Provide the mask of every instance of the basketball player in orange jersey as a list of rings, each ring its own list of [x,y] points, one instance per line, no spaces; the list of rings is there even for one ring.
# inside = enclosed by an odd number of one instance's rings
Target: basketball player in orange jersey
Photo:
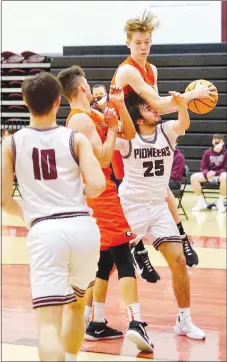
[[[177,111],[174,105],[174,101],[172,96],[164,97],[159,97],[157,82],[158,75],[156,67],[148,62],[147,58],[149,54],[152,40],[152,33],[158,25],[157,20],[152,13],[144,11],[142,18],[129,19],[125,26],[125,30],[127,37],[127,46],[130,50],[131,55],[122,63],[118,67],[113,77],[111,84],[121,85],[124,89],[125,99],[132,93],[137,93],[161,114],[171,113]],[[157,274],[151,264],[146,250],[141,239],[132,251],[134,262],[136,269],[142,278],[150,282],[156,282],[157,278]],[[168,196],[167,200],[169,208],[177,225],[183,241],[184,252],[188,266],[193,266],[198,264],[198,256],[191,246],[182,225],[174,197],[172,192],[168,187]],[[208,98],[212,99],[211,95],[216,93],[216,88],[210,88],[206,85],[198,89],[184,94],[184,97],[187,103],[194,98]],[[115,151],[112,163],[115,175],[117,179],[122,179],[124,174],[122,160],[118,151]]]
[[[126,304],[130,322],[125,336],[137,345],[138,349],[147,352],[153,352],[153,345],[150,341],[145,330],[147,324],[142,321],[140,314],[140,306],[138,300],[137,286],[129,242],[137,236],[132,234],[123,212],[117,192],[116,186],[110,178],[111,174],[110,165],[115,146],[115,142],[118,131],[118,118],[116,114],[107,124],[106,115],[107,110],[102,114],[95,110],[91,109],[90,104],[92,97],[90,87],[87,82],[84,71],[78,66],[73,66],[63,70],[58,74],[58,78],[62,85],[64,95],[69,102],[71,110],[66,123],[66,127],[82,132],[90,141],[93,147],[95,154],[101,165],[106,178],[106,190],[98,197],[94,199],[87,198],[87,205],[93,209],[93,215],[96,219],[101,232],[101,250],[96,281],[93,290],[93,305],[94,311],[92,319],[86,331],[86,339],[92,340],[103,339],[110,339],[122,337],[122,333],[107,326],[107,322],[104,318],[104,312],[107,289],[109,277],[114,263],[116,265],[122,296]],[[110,90],[109,98],[117,110],[122,122],[121,129],[123,139],[131,139],[135,137],[135,129],[124,102],[124,96],[122,88],[114,85]]]
[[[54,76],[49,73],[44,72],[25,80],[22,85],[22,92],[24,101],[30,112],[30,125],[3,140],[2,153],[2,207],[5,212],[11,215],[22,218],[29,229],[27,241],[30,269],[30,276],[33,307],[36,314],[38,333],[38,348],[40,361],[76,361],[84,336],[85,327],[84,318],[85,293],[91,281],[95,279],[100,251],[100,233],[95,221],[91,216],[92,210],[86,205],[85,196],[96,197],[102,193],[106,185],[104,176],[100,166],[94,154],[90,143],[85,136],[64,127],[57,126],[56,117],[60,103],[61,85]],[[11,195],[15,171],[20,186],[23,199],[23,208]],[[81,172],[86,180],[86,186],[84,187],[81,177]],[[107,115],[112,118],[112,114]]]

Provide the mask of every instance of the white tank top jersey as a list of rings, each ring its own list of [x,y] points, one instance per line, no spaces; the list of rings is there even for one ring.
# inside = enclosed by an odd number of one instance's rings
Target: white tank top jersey
[[[171,171],[176,140],[179,135],[172,130],[172,123],[175,121],[168,121],[165,123],[158,125],[155,133],[150,136],[144,136],[137,134],[133,140],[129,141],[117,139],[115,148],[119,150],[122,156],[124,165],[124,177],[119,189],[119,194],[120,198],[126,201],[138,202],[155,201],[164,201],[167,195],[167,189],[169,182]]]
[[[25,222],[28,227],[33,223],[41,219],[50,217],[57,214],[58,217],[68,217],[82,213],[87,213],[91,214],[91,209],[87,206],[83,192],[83,185],[81,173],[74,150],[74,138],[75,132],[67,128],[59,126],[54,128],[44,129],[40,129],[29,127],[24,128],[14,134],[12,138],[12,146],[16,176],[20,187],[23,200],[23,210]]]

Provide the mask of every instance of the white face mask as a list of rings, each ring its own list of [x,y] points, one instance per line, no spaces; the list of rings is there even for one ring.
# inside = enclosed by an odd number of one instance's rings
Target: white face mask
[[[221,142],[215,145],[214,146],[214,150],[216,151],[220,151],[224,145],[224,142]]]
[[[108,95],[104,96],[100,99],[96,101],[97,104],[101,106],[105,104],[107,100],[107,96]]]

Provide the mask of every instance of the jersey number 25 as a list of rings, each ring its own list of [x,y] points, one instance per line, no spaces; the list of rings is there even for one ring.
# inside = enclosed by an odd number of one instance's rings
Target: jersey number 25
[[[163,159],[161,160],[155,160],[154,162],[152,161],[143,162],[143,168],[146,168],[146,170],[144,173],[144,177],[162,176],[164,175],[164,161]],[[153,170],[154,172],[151,171]]]

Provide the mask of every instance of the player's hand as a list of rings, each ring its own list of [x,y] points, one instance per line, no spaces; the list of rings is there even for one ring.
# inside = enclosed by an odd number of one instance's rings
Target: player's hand
[[[207,98],[216,103],[216,99],[212,97],[218,95],[217,88],[213,85],[209,83],[210,84],[206,84],[198,86],[198,89],[196,86],[196,94],[197,94],[195,98],[199,98],[204,99],[202,98]]]
[[[180,93],[175,91],[169,91],[168,93],[173,96],[173,99],[175,103],[175,106],[179,108],[180,107],[185,106],[186,108],[186,101],[183,94]]]
[[[112,103],[109,103],[117,108],[123,104],[124,102],[124,96],[123,87],[121,86],[116,85],[112,85],[110,86],[109,97],[109,101]]]
[[[103,114],[104,116],[105,121],[109,129],[110,128],[115,128],[117,131],[118,127],[118,117],[116,112],[114,108],[112,108],[106,107]]]
[[[212,180],[215,175],[215,171],[209,171],[207,174],[207,178],[208,180]]]

